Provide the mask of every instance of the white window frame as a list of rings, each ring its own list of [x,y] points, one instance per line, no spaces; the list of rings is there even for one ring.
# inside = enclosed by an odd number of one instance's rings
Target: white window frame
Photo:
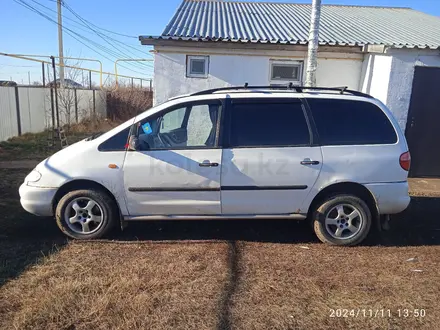
[[[304,63],[303,61],[281,60],[272,60],[270,61],[269,80],[271,85],[282,85],[292,83],[293,85],[300,86],[302,85],[303,73],[303,69]],[[298,79],[295,79],[273,78],[273,67],[277,65],[287,66],[291,66],[298,67]]]
[[[190,78],[207,78],[209,74],[209,56],[195,55],[187,55],[186,66],[186,76]],[[203,74],[193,73],[191,71],[191,60],[204,60],[204,72]]]

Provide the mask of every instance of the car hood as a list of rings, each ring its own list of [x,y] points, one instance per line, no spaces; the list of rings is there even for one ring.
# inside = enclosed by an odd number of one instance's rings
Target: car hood
[[[41,163],[37,165],[37,169],[41,167],[41,166],[45,166],[49,165],[53,167],[59,166],[71,161],[74,159],[79,161],[83,153],[87,152],[90,146],[88,143],[88,141],[82,140],[60,150],[44,160]]]

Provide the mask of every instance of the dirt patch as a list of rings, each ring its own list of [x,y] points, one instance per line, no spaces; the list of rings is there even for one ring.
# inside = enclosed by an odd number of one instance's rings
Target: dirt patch
[[[18,187],[22,184],[23,180],[30,170],[26,169],[0,169],[0,266],[0,286],[9,280],[18,276],[24,271],[39,261],[43,258],[60,249],[66,244],[67,240],[61,235],[52,218],[39,218],[32,215],[23,210],[19,201]]]
[[[430,178],[410,178],[408,179],[411,195],[413,196],[430,197],[428,196],[435,197],[440,197],[440,179]]]
[[[0,161],[0,169],[33,169],[39,162],[39,160],[13,160],[9,161]]]

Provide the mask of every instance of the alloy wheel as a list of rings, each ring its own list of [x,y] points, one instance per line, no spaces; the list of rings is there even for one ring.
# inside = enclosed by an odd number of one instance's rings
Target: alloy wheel
[[[333,238],[340,239],[349,239],[357,235],[361,229],[364,221],[362,214],[358,208],[350,204],[338,204],[331,209],[327,214],[325,220],[325,227],[327,231]]]
[[[81,234],[90,234],[95,232],[102,226],[103,222],[103,211],[101,207],[97,202],[92,199],[88,197],[80,197],[72,200],[67,206],[65,212],[64,219],[69,228],[76,233]]]

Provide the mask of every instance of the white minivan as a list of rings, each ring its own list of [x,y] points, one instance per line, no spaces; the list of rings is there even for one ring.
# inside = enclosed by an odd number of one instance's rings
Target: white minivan
[[[79,239],[101,238],[122,221],[188,219],[212,220],[217,219],[280,219],[311,220],[319,240],[334,245],[355,245],[364,240],[372,226],[388,215],[402,212],[409,204],[407,176],[410,164],[410,156],[404,135],[389,110],[379,101],[370,96],[343,88],[259,87],[244,86],[214,89],[172,99],[143,113],[102,135],[97,134],[63,149],[40,163],[25,179],[19,190],[23,208],[34,215],[55,216],[59,228],[68,236]]]

